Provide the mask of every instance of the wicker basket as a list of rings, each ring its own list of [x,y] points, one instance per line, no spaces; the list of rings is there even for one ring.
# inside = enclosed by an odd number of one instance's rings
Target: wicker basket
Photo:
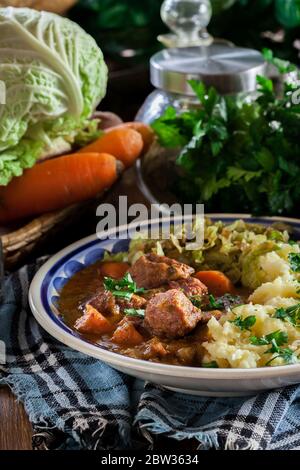
[[[74,216],[78,209],[78,206],[72,206],[63,210],[43,215],[35,219],[18,229],[1,236],[2,249],[6,268],[11,269],[35,249],[38,244],[42,242],[45,238],[53,234],[66,219]]]
[[[53,12],[59,14],[64,14],[73,6],[77,3],[77,0],[0,0],[0,6],[3,7],[11,6],[16,7],[24,7]]]

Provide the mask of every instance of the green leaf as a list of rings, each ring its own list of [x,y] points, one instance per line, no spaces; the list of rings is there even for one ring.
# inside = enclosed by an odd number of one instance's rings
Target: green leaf
[[[269,93],[273,93],[274,88],[272,80],[267,78],[263,76],[258,75],[256,78],[257,79],[257,83],[260,85],[259,90],[260,91]]]
[[[126,308],[124,311],[125,315],[130,316],[144,317],[145,315],[145,311],[144,309]]]
[[[269,172],[273,170],[275,165],[275,160],[274,156],[270,150],[266,148],[262,148],[261,150],[255,153],[255,157],[258,162],[263,168],[264,170],[269,171]]]
[[[288,61],[283,60],[275,57],[273,51],[265,48],[262,52],[264,57],[266,61],[275,66],[279,72],[279,73],[284,74],[297,70],[297,67],[293,64],[292,64]]]
[[[294,363],[298,362],[298,359],[290,348],[281,348],[282,345],[288,343],[288,333],[278,330],[268,335],[259,338],[253,335],[250,339],[251,344],[259,346],[266,345],[272,345],[269,349],[265,351],[265,354],[275,354],[266,364],[266,366],[270,365],[276,358],[282,358],[284,362],[288,364],[290,363]]]
[[[235,182],[240,181],[238,180],[243,180],[246,182],[250,182],[252,179],[261,177],[262,173],[262,171],[249,171],[241,168],[229,166],[227,170],[227,177],[231,180]]]
[[[275,0],[275,10],[276,16],[278,20],[281,24],[287,28],[295,28],[300,26],[300,0]]]
[[[227,293],[217,299],[211,294],[210,294],[208,299],[209,303],[206,307],[206,309],[211,310],[215,309],[228,310],[235,306],[235,307],[242,304],[242,300],[240,296]]]
[[[203,296],[199,295],[192,295],[194,296],[190,296],[189,299],[195,307],[199,308],[200,309],[202,307],[203,303]]]
[[[206,363],[202,363],[201,367],[206,368],[219,368],[218,363],[215,361],[211,361],[213,362]]]
[[[204,103],[205,101],[206,91],[206,87],[202,81],[192,79],[188,81],[189,84],[201,103]]]
[[[135,281],[134,282],[130,274],[131,273],[126,273],[124,277],[120,281],[109,277],[104,277],[103,284],[106,290],[110,291],[116,297],[121,297],[130,300],[133,294],[144,293],[146,291],[142,288],[137,288]]]
[[[274,332],[260,338],[255,336],[250,337],[250,343],[254,345],[262,346],[263,345],[267,345],[275,341],[278,347],[279,346],[288,342],[288,337],[287,333],[280,330],[278,330]]]
[[[211,293],[209,296],[209,303],[208,308],[213,309],[217,309],[222,308],[223,304],[217,301],[213,295]]]
[[[278,308],[275,312],[274,317],[280,319],[284,321],[287,321],[296,327],[300,327],[300,303],[296,304],[296,305],[285,308]]]
[[[250,331],[252,326],[256,323],[256,317],[254,316],[249,316],[243,319],[241,316],[240,316],[235,319],[235,320],[229,322],[235,324],[235,326],[239,327],[242,331],[246,330]]]
[[[160,143],[162,146],[175,148],[185,146],[189,141],[192,135],[192,128],[190,132],[185,134],[187,130],[187,113],[181,116],[177,116],[177,112],[173,107],[168,107],[162,116],[152,122],[151,126],[157,135]],[[189,122],[188,127],[192,127],[194,125],[194,121],[192,119],[192,115],[190,115],[190,120],[193,122]]]
[[[288,257],[290,264],[290,266],[293,272],[300,273],[300,253],[290,253]]]
[[[217,194],[220,190],[230,186],[231,182],[229,178],[221,178],[217,181],[215,176],[208,176],[204,182],[202,184],[202,196],[203,202],[210,200],[213,195]]]

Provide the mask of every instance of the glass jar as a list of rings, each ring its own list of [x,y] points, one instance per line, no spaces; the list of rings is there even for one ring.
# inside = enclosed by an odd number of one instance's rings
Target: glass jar
[[[261,54],[254,50],[234,47],[224,44],[214,44],[207,47],[193,47],[166,49],[154,55],[150,62],[150,78],[155,90],[149,95],[136,116],[136,120],[144,122],[148,124],[163,114],[167,106],[172,106],[180,112],[199,106],[199,101],[188,83],[190,79],[196,79],[204,82],[208,87],[213,86],[221,94],[236,94],[243,93],[249,98],[256,90],[256,76],[265,74],[266,64]]]

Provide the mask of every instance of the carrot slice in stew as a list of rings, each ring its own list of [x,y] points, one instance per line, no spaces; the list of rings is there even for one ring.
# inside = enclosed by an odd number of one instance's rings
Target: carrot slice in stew
[[[113,326],[100,312],[90,305],[88,304],[85,311],[84,315],[77,320],[74,326],[78,331],[82,333],[97,334],[103,334],[111,332],[113,328]]]
[[[233,284],[229,278],[223,273],[219,271],[200,271],[195,274],[196,279],[197,278],[206,285],[210,293],[216,296],[221,296],[227,293],[234,293],[235,289]]]
[[[118,326],[113,335],[111,339],[112,342],[125,346],[135,346],[143,342],[143,338],[141,334],[137,331],[133,324],[128,322],[129,323],[123,323],[122,325]]]
[[[110,277],[115,279],[119,279],[123,278],[123,277],[129,269],[130,265],[124,262],[104,262],[100,267],[100,271],[103,276]]]

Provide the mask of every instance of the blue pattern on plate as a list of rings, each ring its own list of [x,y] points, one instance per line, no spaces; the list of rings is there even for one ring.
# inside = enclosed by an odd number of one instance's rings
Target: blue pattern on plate
[[[70,278],[66,277],[55,277],[53,281],[53,285],[57,292],[60,292],[68,280]]]
[[[129,239],[124,239],[120,240],[117,240],[113,247],[112,252],[112,253],[116,254],[114,253],[124,252],[128,251],[129,247],[130,241]]]
[[[57,295],[55,295],[51,297],[51,302],[54,307],[58,308],[59,296]],[[66,280],[68,280],[67,278]]]
[[[84,268],[85,266],[84,264],[79,262],[75,260],[72,260],[67,263],[66,263],[64,267],[64,271],[67,277],[69,278]]]
[[[102,259],[104,255],[104,251],[105,250],[97,248],[99,249],[90,250],[92,251],[88,252],[84,258],[84,264],[87,266],[91,265],[98,261]]]

